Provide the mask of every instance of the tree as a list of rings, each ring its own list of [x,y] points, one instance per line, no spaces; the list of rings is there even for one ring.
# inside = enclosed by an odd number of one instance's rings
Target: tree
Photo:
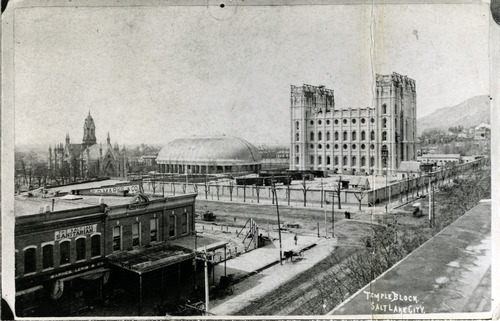
[[[367,195],[366,191],[367,191],[366,189],[362,188],[357,191],[354,191],[353,193],[355,197],[358,201],[359,205],[359,209],[361,212],[361,206],[363,198]]]
[[[304,197],[303,200],[304,207],[306,207],[307,199],[307,191],[308,191],[310,187],[307,187],[305,177],[303,176],[302,180],[302,184],[301,188],[303,192]]]
[[[48,169],[46,164],[44,163],[39,163],[41,162],[34,164],[34,175],[35,177],[38,181],[38,186],[40,187],[42,186],[42,182],[45,183],[46,183],[47,178],[48,174]]]
[[[230,180],[229,183],[230,200],[231,202],[232,200],[232,198],[234,186],[233,180]]]

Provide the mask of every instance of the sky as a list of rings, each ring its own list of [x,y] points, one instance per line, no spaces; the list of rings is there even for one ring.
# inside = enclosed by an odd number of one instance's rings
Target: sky
[[[16,9],[14,22],[15,110],[15,144],[61,144],[68,132],[73,143],[82,143],[84,121],[90,110],[95,122],[98,142],[104,142],[109,131],[112,143],[127,144],[164,144],[173,139],[188,136],[227,135],[240,137],[254,144],[289,144],[290,108],[290,85],[323,85],[335,91],[336,107],[372,106],[373,73],[389,74],[393,71],[417,80],[417,119],[429,114],[438,108],[454,105],[474,96],[488,94],[488,37],[489,5],[407,5],[255,6],[233,6],[229,3],[223,9],[218,6],[108,7],[64,7]]]

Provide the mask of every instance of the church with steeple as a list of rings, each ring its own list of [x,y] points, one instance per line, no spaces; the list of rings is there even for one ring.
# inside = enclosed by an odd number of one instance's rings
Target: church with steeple
[[[83,127],[83,139],[81,144],[71,143],[69,134],[66,134],[65,142],[49,148],[49,169],[54,178],[61,177],[67,181],[75,181],[79,179],[89,179],[103,177],[125,178],[128,167],[128,163],[125,154],[125,148],[120,150],[117,142],[112,146],[109,132],[105,143],[97,143],[96,134],[96,127],[93,119],[89,112]]]

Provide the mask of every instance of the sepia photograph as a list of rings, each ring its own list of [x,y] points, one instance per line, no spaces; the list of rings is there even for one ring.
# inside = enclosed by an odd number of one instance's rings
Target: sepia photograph
[[[499,177],[496,140],[498,122],[500,31],[487,1],[339,1],[191,0],[105,0],[89,2],[83,0],[7,1],[2,16],[2,132],[1,136],[2,196],[2,319],[27,318],[225,318],[238,317],[400,319],[444,318],[493,319],[499,314],[498,231],[498,189],[491,177]]]

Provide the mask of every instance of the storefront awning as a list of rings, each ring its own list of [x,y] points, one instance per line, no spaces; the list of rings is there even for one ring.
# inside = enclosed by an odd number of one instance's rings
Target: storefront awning
[[[149,272],[186,261],[194,258],[195,254],[193,251],[179,246],[162,244],[147,248],[141,248],[128,251],[122,251],[114,254],[108,257],[109,263],[136,273],[141,274]]]
[[[34,292],[38,290],[43,289],[43,286],[41,285],[39,285],[37,286],[23,290],[19,291],[16,292],[16,296],[19,296],[24,295],[29,293]]]
[[[94,275],[98,277],[102,275],[106,272],[110,270],[102,267],[100,268],[88,271],[82,273],[76,274],[66,277],[60,279],[60,281],[67,281],[82,277],[84,278]]]
[[[226,240],[217,239],[198,234],[199,235],[192,235],[184,237],[171,241],[171,244],[195,251],[198,253],[205,252],[203,251],[211,252],[221,248],[224,248],[229,242]]]

